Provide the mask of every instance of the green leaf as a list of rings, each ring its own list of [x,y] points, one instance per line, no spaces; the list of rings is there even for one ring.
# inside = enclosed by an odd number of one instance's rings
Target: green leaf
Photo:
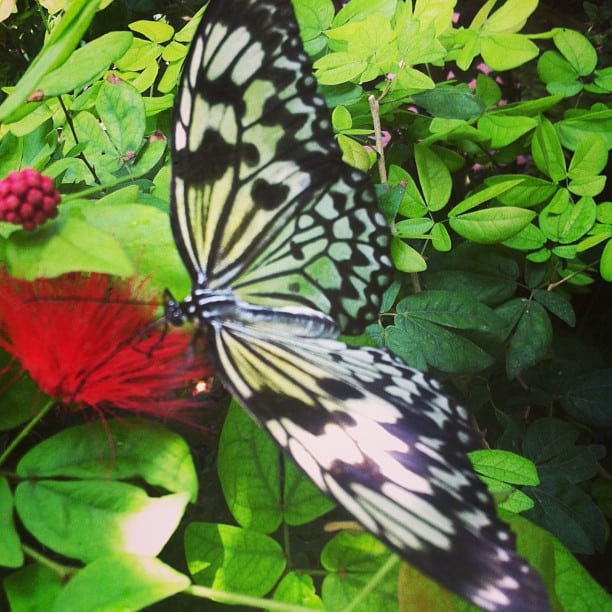
[[[581,563],[559,542],[554,540],[554,564],[556,572],[555,591],[558,598],[563,604],[563,610],[607,610],[610,606],[610,596],[592,577]]]
[[[314,0],[307,3],[299,2],[294,4],[294,8],[300,31],[301,36],[304,43],[306,52],[312,57],[316,56],[321,51],[327,46],[327,38],[321,33],[330,28],[335,14],[335,10],[331,0]]]
[[[584,86],[579,80],[574,82],[555,82],[547,84],[546,90],[553,95],[558,94],[566,98],[575,96],[581,92]]]
[[[608,153],[604,139],[599,134],[593,134],[586,137],[578,144],[568,170],[568,176],[573,179],[586,178],[593,178],[604,170],[608,161]]]
[[[572,551],[579,554],[591,554],[603,550],[606,531],[606,523],[599,509],[588,495],[578,487],[569,483],[565,478],[559,476],[544,479],[539,487],[527,490],[528,494],[536,501],[536,505],[526,513],[527,517],[541,525],[553,533]]]
[[[432,79],[419,70],[404,65],[399,68],[395,74],[395,78],[391,82],[390,92],[397,96],[401,96],[416,95],[421,93],[425,90],[434,89],[435,85]]]
[[[9,567],[20,567],[23,563],[24,557],[19,536],[15,528],[13,516],[13,497],[6,477],[0,477],[0,533],[2,533],[0,540],[0,566]]]
[[[503,242],[504,245],[514,249],[527,251],[530,250],[536,250],[542,247],[546,242],[546,238],[543,232],[535,224],[530,224],[513,237]]]
[[[65,62],[80,42],[82,37],[98,10],[99,2],[90,0],[73,0],[67,7],[60,22],[56,25],[42,50],[33,60],[11,93],[0,106],[0,121],[5,121],[7,117],[17,110],[37,87],[43,76]]]
[[[537,66],[538,75],[543,82],[548,84],[555,83],[568,83],[572,84],[576,83],[579,75],[573,66],[558,53],[554,51],[547,51],[539,58]]]
[[[476,471],[483,476],[507,483],[518,485],[538,485],[540,481],[536,467],[532,461],[515,453],[509,451],[488,449],[484,450],[471,451],[468,455]]]
[[[495,486],[491,486],[492,481],[485,479],[488,488],[491,493],[497,500],[499,495],[502,494],[502,499],[497,502],[497,509],[503,510],[517,514],[522,513],[534,507],[535,503],[531,498],[520,490],[515,488],[510,485],[505,485],[506,489],[501,491],[497,492]],[[499,483],[499,487],[504,486],[504,483]]]
[[[124,159],[127,160],[142,148],[144,143],[145,117],[143,98],[133,86],[123,81],[115,82],[104,81],[96,99],[96,109],[105,127],[111,142]]]
[[[593,197],[598,195],[604,190],[607,180],[605,176],[596,176],[594,177],[587,177],[571,180],[568,186],[568,190],[573,193],[580,196],[588,196]]]
[[[409,341],[406,331],[394,325],[385,327],[378,339],[380,343],[387,347],[387,349],[399,357],[410,366],[420,371],[427,371],[428,367],[426,356],[420,347]]]
[[[306,574],[297,573],[292,571],[285,575],[279,583],[274,592],[273,600],[298,605],[317,610],[324,610],[325,608],[322,601],[316,592],[312,577]]]
[[[282,521],[281,476],[281,458],[277,446],[271,439],[236,402],[232,401],[220,438],[218,456],[218,472],[225,499],[232,514],[240,525],[265,533],[270,533],[276,530]]]
[[[538,47],[525,36],[517,34],[497,34],[481,38],[481,54],[486,64],[495,71],[503,71],[511,69],[526,63],[538,55],[539,51]]]
[[[376,185],[375,188],[379,207],[384,215],[388,223],[391,224],[397,215],[401,201],[404,195],[404,190],[402,186]]]
[[[52,609],[53,612],[89,612],[93,610],[100,612],[111,612],[119,610],[139,610],[180,592],[185,590],[190,584],[190,579],[157,559],[129,554],[117,554],[98,559],[79,571],[59,594]]]
[[[197,584],[214,589],[245,594],[260,597],[268,593],[280,578],[286,566],[286,562],[281,547],[275,540],[261,533],[229,525],[195,522],[191,522],[185,530],[185,555],[190,573]]]
[[[399,302],[396,309],[396,321],[405,318],[422,320],[457,329],[471,329],[486,333],[494,333],[503,323],[491,308],[482,303],[466,292],[435,290],[430,290],[408,296]]]
[[[15,369],[10,366],[12,358],[0,350],[0,387],[3,391],[0,395],[0,432],[12,429],[36,416],[45,403],[41,401],[41,391],[27,374],[17,375]]]
[[[608,282],[612,282],[612,240],[609,240],[606,244],[604,248],[601,256],[600,265],[600,273],[603,279]]]
[[[353,602],[367,588],[377,571],[388,561],[391,554],[385,546],[368,533],[355,534],[344,531],[339,533],[325,545],[321,554],[321,565],[329,572],[322,581],[322,597],[326,610],[343,610]],[[386,578],[377,584],[378,589],[368,589],[369,593],[360,601],[362,610],[395,610],[397,605],[397,564]]]
[[[576,150],[580,142],[587,136],[594,134],[600,135],[604,140],[608,149],[612,148],[612,109],[588,111],[577,112],[570,115],[566,118],[556,123],[556,128],[563,146],[571,150]]]
[[[596,205],[592,197],[581,197],[574,205],[570,204],[558,217],[558,240],[563,244],[573,243],[584,236],[595,224],[597,213]]]
[[[115,552],[127,552],[152,556],[159,553],[177,527],[189,499],[188,493],[180,493],[151,498],[141,488],[122,482],[99,481],[72,481],[32,480],[19,484],[15,491],[15,505],[18,516],[26,529],[44,545],[63,555],[87,562]]]
[[[389,180],[392,184],[399,183],[403,188],[403,196],[398,211],[402,215],[406,217],[413,218],[424,217],[427,213],[427,207],[414,179],[407,173],[401,169],[397,172],[395,172],[397,181],[391,181],[392,172],[390,172]],[[398,167],[391,166],[391,170]]]
[[[89,84],[102,72],[107,69],[127,51],[132,41],[132,35],[127,32],[111,32],[94,40],[73,52],[61,66],[45,75],[36,88],[41,90],[47,98],[75,90]]]
[[[352,81],[360,77],[367,67],[367,62],[348,53],[344,52],[335,52],[322,57],[313,64],[313,68],[315,69],[318,83],[325,85],[336,85]]]
[[[428,218],[418,218],[416,219],[407,219],[402,221],[398,221],[395,225],[395,235],[400,238],[406,239],[409,238],[424,238],[428,231],[433,227],[434,223],[432,219]]]
[[[444,224],[440,223],[436,223],[433,227],[431,231],[431,237],[432,245],[437,251],[442,252],[446,252],[450,251],[452,247],[452,243],[451,238]]]
[[[570,195],[567,189],[561,188],[555,194],[549,203],[544,207],[539,216],[539,224],[541,229],[547,238],[555,242],[559,241],[560,232],[559,223],[560,216],[568,210],[570,206]]]
[[[591,74],[597,65],[597,53],[587,38],[579,32],[564,28],[556,30],[553,40],[559,50],[580,76],[586,76]]]
[[[576,244],[576,252],[579,253],[586,251],[598,245],[612,237],[612,227],[599,224],[596,224],[589,236],[583,239]]]
[[[15,492],[15,507],[24,526],[42,543],[63,555],[88,561],[116,551],[154,555],[158,553],[176,528],[189,499],[195,497],[197,481],[187,446],[177,435],[159,425],[143,420],[130,419],[119,422],[110,420],[107,425],[89,424],[65,430],[45,440],[27,453],[17,466],[17,473],[26,480],[18,485]],[[166,487],[175,494],[152,498],[136,485],[115,481],[120,478],[131,479],[141,477],[151,485]]]
[[[141,176],[151,171],[161,160],[166,150],[166,142],[162,141],[155,141],[151,142],[147,142],[138,154],[132,166],[131,171],[136,175]],[[130,155],[128,154],[125,159],[129,159]]]
[[[476,81],[476,95],[485,102],[486,106],[489,107],[496,106],[502,98],[502,94],[500,86],[495,81],[495,80],[481,73],[478,73]]]
[[[544,307],[537,302],[520,299],[524,305],[524,309],[509,345],[506,357],[506,370],[509,378],[512,379],[519,375],[526,369],[538,363],[549,355],[550,348],[552,341],[552,325]]]
[[[89,163],[93,166],[100,181],[114,181],[116,171],[121,169],[124,163],[118,152],[111,142],[108,134],[102,127],[98,118],[88,111],[80,111],[73,119],[73,126],[79,140],[76,142],[70,130],[63,132],[64,144],[63,150],[65,155],[74,155],[73,150],[82,151]]]
[[[576,245],[562,245],[560,246],[554,246],[552,249],[552,253],[557,256],[564,259],[570,260],[574,260],[577,255],[577,250]]]
[[[323,494],[320,490],[302,471],[298,469],[292,461],[284,459],[283,500],[282,508],[284,522],[289,526],[306,524],[325,514],[334,508],[335,504]]]
[[[526,258],[527,261],[535,263],[543,263],[548,261],[551,257],[552,253],[550,249],[545,248],[528,254]]]
[[[186,56],[188,51],[188,47],[180,43],[175,40],[173,40],[167,44],[169,45],[164,46],[162,53],[162,59],[167,62],[174,63],[184,60]]]
[[[538,4],[537,0],[506,0],[506,2],[492,14],[487,19],[483,26],[483,30],[489,33],[501,34],[506,33],[514,33],[520,31],[524,26],[528,18],[535,10]]]
[[[391,27],[390,19],[383,15],[376,13],[369,16],[367,20],[351,21],[343,25],[328,30],[325,34],[332,42],[332,48],[334,48],[334,41],[346,41],[346,51],[358,57],[369,61],[380,66],[386,66],[392,58],[390,54],[392,47],[391,43],[395,40],[395,34]]]
[[[185,295],[191,287],[191,282],[180,259],[169,227],[167,211],[157,209],[152,206],[133,203],[138,196],[138,192],[134,193],[123,189],[113,192],[122,199],[113,202],[105,198],[92,206],[87,203],[75,204],[74,208],[87,222],[89,227],[113,237],[125,252],[130,261],[137,261],[141,275],[150,277],[153,285],[162,289],[168,288],[176,295]],[[167,192],[163,190],[164,198]]]
[[[424,276],[425,285],[430,289],[439,289],[469,293],[476,299],[488,305],[498,304],[511,298],[516,292],[519,273],[518,264],[510,257],[493,251],[488,247],[471,243],[463,243],[453,250],[453,258],[443,257],[432,257],[429,262],[429,267]]]
[[[104,483],[110,480],[141,478],[154,487],[162,487],[171,492],[188,493],[190,498],[195,501],[198,487],[197,477],[188,445],[179,435],[161,425],[150,420],[124,417],[70,428],[60,432],[40,443],[23,456],[17,467],[17,474],[24,479],[48,478],[100,480]]]
[[[612,390],[612,370],[600,370],[586,374],[575,382],[560,399],[566,413],[574,419],[591,427],[598,428],[607,428],[612,427],[612,414],[610,410],[610,398]]]
[[[532,142],[532,153],[535,164],[541,172],[548,176],[556,183],[565,179],[567,175],[564,155],[559,138],[552,123],[546,118],[540,116],[539,124],[536,128]]]
[[[414,94],[412,98],[415,104],[422,107],[435,117],[450,119],[470,120],[483,114],[486,108],[484,102],[470,91],[454,87],[444,85],[423,92]],[[424,82],[420,85],[425,85],[428,83]]]
[[[494,207],[451,217],[449,223],[453,230],[462,236],[477,243],[484,244],[493,244],[505,241],[517,234],[527,226],[537,216],[534,211],[510,206],[506,207]]]
[[[299,525],[312,521],[332,509],[334,505],[293,463],[280,455],[277,446],[271,439],[236,402],[232,401],[220,439],[218,458],[218,471],[225,498],[231,512],[240,525],[264,533],[274,532],[283,520],[290,525]]]
[[[161,44],[171,40],[174,34],[174,28],[168,24],[161,21],[139,20],[130,23],[128,27],[133,31],[141,34],[150,40],[159,44]]]
[[[502,148],[517,140],[522,136],[536,127],[537,121],[531,117],[507,116],[500,114],[489,114],[480,118],[478,122],[478,129],[482,131],[491,141],[491,147],[496,148]]]
[[[393,18],[396,8],[396,4],[395,0],[354,0],[354,2],[345,5],[337,14],[333,22],[334,27],[350,21],[361,21],[370,15],[375,14],[383,15],[389,19]]]
[[[599,222],[603,224],[612,225],[612,201],[607,201],[605,202],[601,202],[598,206],[598,214],[597,218]]]
[[[523,440],[522,447],[523,453],[537,464],[539,473],[542,481],[561,476],[568,482],[577,484],[593,478],[598,472],[598,459],[601,455],[596,448],[582,445],[576,445],[580,432],[578,428],[569,423],[555,418],[549,417],[536,420],[529,428]]]
[[[537,289],[533,291],[533,297],[549,311],[567,324],[572,327],[576,324],[576,316],[571,303],[567,298],[555,292]]]
[[[369,156],[362,145],[353,139],[341,134],[338,137],[338,144],[339,144],[343,154],[342,158],[344,162],[365,172],[369,170],[371,164]]]
[[[489,186],[479,190],[466,198],[454,207],[449,213],[449,217],[453,217],[465,212],[483,203],[499,197],[504,193],[520,185],[523,181],[522,177],[515,178],[513,177],[507,179],[501,178]]]
[[[340,131],[352,128],[352,118],[350,113],[345,106],[339,106],[333,109],[332,116],[332,124],[335,131]]]
[[[45,566],[37,564],[30,564],[19,570],[11,573],[3,579],[3,586],[12,612],[43,612],[51,610],[63,587],[62,578],[58,573]]]
[[[387,346],[394,351],[396,346],[407,347],[415,354],[406,360],[414,367],[418,367],[422,363],[427,363],[440,370],[458,373],[472,373],[490,366],[493,360],[489,354],[469,339],[448,330],[438,325],[425,320],[403,317],[398,320],[398,325],[388,330],[388,339]],[[401,351],[400,355],[405,358],[406,354]]]
[[[144,70],[148,67],[157,63],[162,52],[163,48],[158,44],[135,37],[129,50],[120,58],[115,62],[118,69],[125,72],[130,71],[139,72]]]
[[[607,67],[600,70],[595,70],[594,75],[594,84],[602,89],[607,92],[612,92],[612,67]]]
[[[507,185],[508,182],[516,180],[516,184],[512,185],[507,189],[495,194],[494,198],[502,204],[507,205],[517,206],[525,208],[535,206],[549,200],[557,189],[557,186],[546,180],[528,175],[506,174],[485,178],[485,185],[490,186],[501,184]]]
[[[427,264],[423,256],[412,247],[400,239],[393,237],[391,243],[390,251],[392,260],[394,265],[399,271],[406,272],[419,272],[423,271],[427,268]]]
[[[132,263],[127,257],[120,244],[110,235],[93,227],[89,224],[75,218],[60,219],[45,224],[34,232],[18,231],[11,234],[6,247],[6,259],[9,270],[12,275],[30,280],[41,277],[54,277],[73,271],[106,273],[121,276],[130,276],[135,272]]]
[[[428,208],[432,211],[442,210],[448,201],[452,190],[452,179],[449,170],[439,157],[428,147],[422,144],[416,144],[414,148],[416,166],[423,195]]]

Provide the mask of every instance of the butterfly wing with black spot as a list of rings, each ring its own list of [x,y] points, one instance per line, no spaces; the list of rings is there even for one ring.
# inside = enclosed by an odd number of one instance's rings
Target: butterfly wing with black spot
[[[377,209],[373,188],[364,174],[341,161],[341,153],[331,133],[328,110],[319,94],[301,43],[290,3],[265,0],[243,3],[228,11],[225,2],[212,2],[206,11],[187,60],[176,108],[173,142],[172,227],[181,255],[195,283],[213,290],[230,287],[245,302],[268,306],[302,305],[330,314],[346,332],[358,332],[378,314],[382,292],[390,281],[391,264],[387,253],[388,233],[384,219]]]
[[[367,529],[432,578],[484,609],[527,612],[548,610],[547,595],[537,574],[515,551],[515,537],[497,517],[494,504],[485,486],[475,473],[466,454],[479,447],[477,437],[468,420],[466,411],[441,393],[436,382],[379,349],[351,347],[332,339],[290,338],[229,321],[215,326],[214,342],[218,369],[224,384],[316,484],[357,519]]]

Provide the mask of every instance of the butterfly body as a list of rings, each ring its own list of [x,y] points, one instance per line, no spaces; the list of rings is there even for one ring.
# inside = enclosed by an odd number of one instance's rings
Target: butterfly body
[[[270,335],[290,333],[297,337],[324,338],[336,338],[340,332],[337,325],[328,315],[312,309],[296,306],[273,308],[248,303],[237,298],[231,290],[212,290],[201,287],[194,289],[189,297],[179,303],[167,292],[166,299],[166,320],[178,326],[188,319],[197,326],[204,325],[214,329],[221,328],[226,321],[240,322],[244,325],[266,330]]]
[[[189,320],[207,330],[213,364],[222,383],[323,492],[341,504],[368,530],[429,575],[484,609],[520,612],[548,609],[545,591],[536,573],[513,551],[514,536],[497,517],[492,500],[465,455],[480,445],[463,408],[443,394],[437,382],[380,349],[349,346],[337,340],[338,332],[359,333],[378,316],[381,294],[391,281],[392,268],[388,253],[389,233],[366,175],[344,164],[302,46],[289,0],[211,0],[187,57],[176,106],[173,137],[171,223],[178,249],[194,283],[191,295],[180,303],[168,295],[165,318],[174,324]]]

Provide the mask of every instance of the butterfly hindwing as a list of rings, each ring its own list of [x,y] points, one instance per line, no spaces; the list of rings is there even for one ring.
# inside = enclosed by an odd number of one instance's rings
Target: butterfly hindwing
[[[220,1],[209,6],[188,58],[177,105],[173,138],[173,184],[172,223],[176,241],[195,283],[204,283],[211,289],[231,287],[237,296],[250,303],[276,307],[291,304],[313,308],[331,315],[347,333],[358,332],[378,314],[381,294],[390,281],[391,264],[387,253],[388,231],[369,182],[363,173],[346,165],[331,132],[327,107],[316,91],[316,84],[302,46],[290,4],[265,0],[241,4],[240,9],[228,11]]]
[[[302,338],[298,341],[231,321],[215,326],[216,357],[224,383],[320,489],[351,513],[363,526],[428,575],[487,610],[533,610],[534,602],[547,600],[538,576],[514,551],[514,536],[496,516],[494,505],[485,486],[476,475],[466,454],[480,446],[464,409],[442,394],[436,382],[378,349],[351,347],[332,339]]]

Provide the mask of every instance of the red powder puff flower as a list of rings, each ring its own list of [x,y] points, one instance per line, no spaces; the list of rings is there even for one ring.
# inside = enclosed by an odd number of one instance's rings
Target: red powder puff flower
[[[133,302],[144,298],[142,285],[115,282],[108,276],[97,274],[86,276],[71,274],[54,279],[41,279],[31,283],[12,278],[0,272],[0,346],[20,362],[21,366],[46,394],[67,404],[85,405],[97,409],[113,407],[134,412],[176,418],[181,410],[195,403],[191,396],[180,398],[180,393],[200,379],[211,375],[212,371],[192,350],[192,334],[151,325],[157,307]]]
[[[6,178],[0,181],[0,221],[21,225],[26,230],[31,231],[37,226],[42,224],[58,215],[58,204],[60,203],[61,197],[55,186],[54,182],[49,176],[43,175],[31,168],[27,168],[20,171],[11,172]]]

